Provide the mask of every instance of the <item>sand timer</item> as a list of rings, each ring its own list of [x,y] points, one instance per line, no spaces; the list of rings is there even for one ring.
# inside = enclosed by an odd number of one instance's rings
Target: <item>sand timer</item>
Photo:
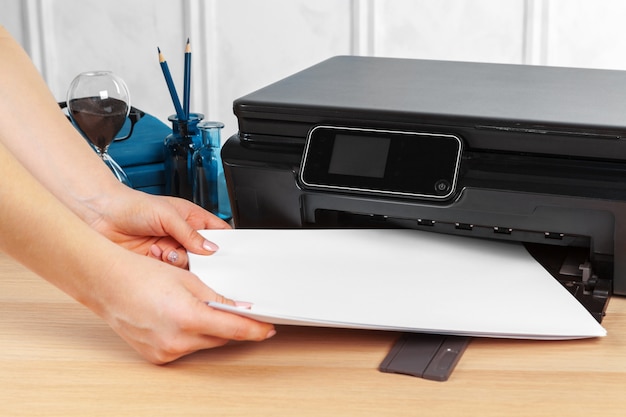
[[[130,95],[128,89],[123,80],[110,71],[94,71],[82,73],[75,77],[70,86],[67,97],[68,114],[75,125],[83,135],[94,147],[97,153],[114,174],[118,180],[130,186],[132,186],[127,176],[120,166],[115,162],[107,152],[108,148],[124,124],[130,110]]]

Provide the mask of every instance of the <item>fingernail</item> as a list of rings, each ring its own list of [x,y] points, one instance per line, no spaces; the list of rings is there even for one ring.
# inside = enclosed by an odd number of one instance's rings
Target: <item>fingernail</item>
[[[150,251],[152,255],[160,259],[162,255],[162,250],[155,244],[151,246]]]
[[[203,248],[209,251],[216,252],[219,248],[216,244],[207,240],[205,240],[203,244]]]
[[[274,336],[275,334],[276,336],[276,331],[277,330],[273,329],[269,331],[266,336],[266,339],[268,339]]]
[[[168,254],[167,259],[169,262],[174,263],[179,260],[179,256],[177,252],[173,250]]]
[[[241,301],[235,301],[235,307],[249,309],[252,307],[253,303],[249,302]]]

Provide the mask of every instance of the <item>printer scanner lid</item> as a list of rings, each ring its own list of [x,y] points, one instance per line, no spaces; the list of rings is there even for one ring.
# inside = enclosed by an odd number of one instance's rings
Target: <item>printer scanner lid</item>
[[[238,99],[234,103],[234,111],[238,119],[241,140],[303,144],[308,131],[315,125],[329,122],[351,126],[428,126],[431,131],[459,133],[454,128],[465,128],[500,134],[496,141],[505,140],[501,133],[515,133],[511,137],[513,141],[525,140],[527,134],[557,136],[558,152],[593,157],[626,159],[626,149],[622,139],[626,136],[626,71],[483,63],[348,56],[336,56]]]

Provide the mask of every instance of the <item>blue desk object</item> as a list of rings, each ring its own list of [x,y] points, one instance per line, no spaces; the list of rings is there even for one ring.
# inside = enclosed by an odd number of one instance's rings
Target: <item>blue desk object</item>
[[[146,113],[135,125],[132,135],[127,140],[115,141],[109,146],[109,154],[122,168],[128,176],[134,188],[152,194],[164,194],[165,188],[163,141],[165,137],[171,133],[171,128],[153,116]],[[118,136],[124,136],[129,126],[125,125]]]

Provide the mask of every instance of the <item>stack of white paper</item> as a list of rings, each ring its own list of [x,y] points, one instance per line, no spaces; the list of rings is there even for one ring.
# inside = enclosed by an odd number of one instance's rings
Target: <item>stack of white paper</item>
[[[475,239],[410,230],[257,230],[202,230],[204,237],[220,245],[219,251],[211,256],[190,255],[190,269],[213,289],[229,298],[254,303],[250,310],[213,304],[212,306],[264,321],[281,324],[378,329],[494,337],[546,339],[565,339],[604,336],[606,331],[571,294],[535,261],[520,244]]]

